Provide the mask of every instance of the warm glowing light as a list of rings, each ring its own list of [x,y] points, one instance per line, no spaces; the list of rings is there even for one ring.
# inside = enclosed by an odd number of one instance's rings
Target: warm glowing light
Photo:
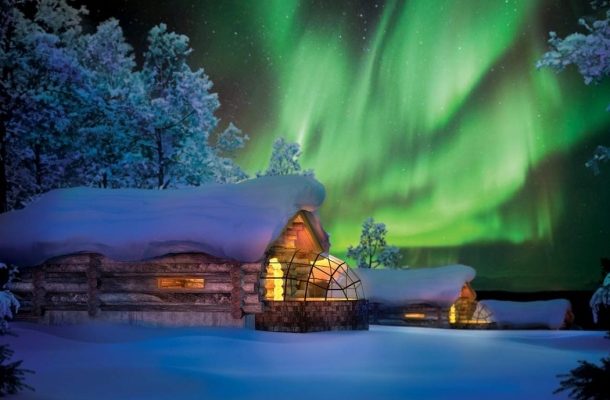
[[[455,305],[452,305],[449,310],[449,320],[450,324],[454,324],[457,322],[456,311]]]
[[[404,318],[409,319],[424,319],[426,316],[426,314],[422,313],[406,313],[405,315],[404,313]]]
[[[272,278],[266,281],[272,283],[272,287],[268,288],[267,298],[276,301],[284,301],[283,276],[282,266],[277,258],[271,258],[268,265],[267,270],[268,277]]]
[[[158,278],[158,287],[162,289],[203,289],[205,282],[203,278],[171,278]]]

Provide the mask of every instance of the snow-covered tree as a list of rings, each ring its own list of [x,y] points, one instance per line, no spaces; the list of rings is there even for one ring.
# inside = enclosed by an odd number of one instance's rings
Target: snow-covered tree
[[[590,300],[590,306],[592,310],[594,323],[597,323],[599,318],[599,312],[604,308],[610,308],[610,273],[608,273],[604,280],[602,285],[596,290]]]
[[[301,149],[299,144],[286,141],[282,136],[274,141],[273,145],[272,152],[268,166],[266,170],[262,172],[258,172],[256,176],[271,176],[296,174],[297,175],[314,176],[314,173],[312,169],[303,170],[300,164]]]
[[[594,174],[598,175],[600,171],[599,168],[599,164],[603,162],[604,163],[608,162],[610,158],[610,148],[599,145],[596,149],[592,158],[585,163],[586,167],[592,169]]]
[[[139,142],[143,156],[150,167],[152,181],[147,186],[163,188],[182,184],[197,185],[213,180],[213,172],[206,169],[206,165],[212,155],[208,142],[209,134],[216,128],[218,121],[214,114],[219,105],[217,95],[210,92],[212,83],[202,69],[193,71],[186,62],[192,51],[188,37],[167,31],[166,24],[161,24],[151,29],[148,38],[148,48],[144,56],[145,60],[141,76],[144,87],[144,97],[145,121],[139,133]]]
[[[579,24],[584,27],[587,33],[573,33],[563,39],[558,37],[555,32],[550,32],[549,43],[551,47],[536,64],[537,68],[549,67],[557,71],[563,71],[568,65],[575,65],[587,85],[599,83],[603,79],[610,75],[610,10],[606,10],[605,19],[588,22],[583,18],[579,19]],[[587,167],[592,169],[595,174],[599,174],[599,165],[600,161],[606,162],[610,153],[610,148],[603,146],[598,146],[592,158],[586,163]],[[607,2],[599,1],[592,2],[593,7],[608,6]],[[610,111],[609,105],[606,111]]]
[[[14,312],[18,311],[19,303],[12,293],[11,293],[7,286],[12,282],[17,272],[16,267],[7,265],[7,264],[0,262],[0,335],[5,334],[8,329],[8,325],[7,320],[13,318]]]
[[[0,345],[0,397],[10,394],[14,394],[24,389],[32,389],[24,383],[25,374],[31,371],[20,368],[22,361],[10,361],[13,355],[13,352],[8,345]],[[8,289],[7,285],[11,282],[15,275],[17,270],[14,266],[8,266],[0,261],[0,335],[6,334],[8,330],[7,319],[13,318],[13,313],[18,310],[19,304],[17,300],[14,296]]]
[[[363,268],[375,268],[379,267],[398,268],[401,257],[398,247],[387,245],[385,237],[388,232],[384,223],[375,223],[373,218],[369,217],[364,221],[359,243],[356,247],[350,246],[348,248],[347,257],[357,260],[358,267]]]
[[[248,179],[248,175],[235,162],[233,158],[236,151],[243,148],[250,137],[245,134],[231,122],[226,129],[218,135],[214,149],[214,155],[210,167],[214,173],[214,180],[218,183],[236,183]]]
[[[192,70],[187,63],[191,51],[187,36],[169,32],[163,23],[150,30],[143,68],[137,71],[132,49],[126,41],[117,19],[112,19],[100,24],[92,34],[82,34],[81,16],[87,13],[85,8],[76,9],[66,0],[38,0],[33,9],[18,0],[0,0],[0,126],[0,212],[22,206],[40,193],[58,187],[81,186],[160,188],[202,184],[208,182],[235,182],[248,177],[230,157],[248,138],[232,124],[219,135],[215,147],[209,143],[210,134],[217,129],[218,121],[214,114],[219,106],[217,95],[210,92],[212,84],[202,69]]]
[[[37,3],[37,8],[33,19],[26,18],[15,1],[3,1],[3,28],[0,33],[0,111],[0,212],[20,204],[40,192],[62,185],[71,160],[74,137],[74,112],[77,108],[80,94],[77,90],[82,84],[82,71],[73,48],[73,38],[80,34],[80,14],[85,11],[74,9],[63,0],[42,0]]]
[[[132,146],[136,140],[135,133],[140,123],[139,105],[142,98],[141,87],[134,72],[135,62],[131,46],[126,43],[121,27],[116,19],[111,19],[98,25],[96,32],[79,38],[78,52],[80,61],[86,72],[86,82],[83,88],[88,94],[83,104],[79,132],[81,173],[87,182],[103,187],[111,187],[134,186],[137,179],[138,170],[130,165]]]

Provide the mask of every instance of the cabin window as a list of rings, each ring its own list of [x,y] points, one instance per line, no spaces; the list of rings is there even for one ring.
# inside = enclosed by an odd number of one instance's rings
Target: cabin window
[[[158,278],[158,287],[161,289],[203,289],[205,282],[203,278],[193,278],[171,277],[165,277],[163,278]]]

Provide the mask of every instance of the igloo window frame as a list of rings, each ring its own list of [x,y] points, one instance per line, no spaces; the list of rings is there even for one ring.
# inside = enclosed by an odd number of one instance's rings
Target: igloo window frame
[[[263,297],[265,301],[301,301],[305,302],[314,301],[352,301],[365,299],[362,284],[356,273],[351,270],[346,262],[325,252],[314,253],[296,249],[292,254],[280,256],[271,254],[266,257],[261,274],[261,287],[263,291]],[[278,298],[277,281],[281,282],[282,294],[281,299]],[[278,276],[277,263],[281,266],[282,275]],[[323,295],[314,295],[320,291],[324,292]],[[302,290],[302,296],[296,295]],[[306,263],[300,260],[307,260]]]

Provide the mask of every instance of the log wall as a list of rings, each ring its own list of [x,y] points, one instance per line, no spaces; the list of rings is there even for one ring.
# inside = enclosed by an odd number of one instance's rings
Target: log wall
[[[449,317],[449,308],[431,304],[414,304],[402,306],[390,306],[380,303],[370,303],[369,308],[369,321],[371,324],[404,326],[418,326],[427,327],[450,328]]]
[[[39,266],[22,269],[19,278],[10,287],[23,305],[17,317],[54,324],[79,322],[92,319],[163,325],[243,326],[245,322],[244,315],[263,312],[263,305],[259,293],[260,264],[245,264],[228,262],[203,254],[180,254],[139,262],[123,262],[115,261],[98,254],[85,253],[61,257],[50,260]],[[204,288],[195,289],[187,288],[172,289],[158,288],[157,280],[161,277],[176,278],[204,278]]]

